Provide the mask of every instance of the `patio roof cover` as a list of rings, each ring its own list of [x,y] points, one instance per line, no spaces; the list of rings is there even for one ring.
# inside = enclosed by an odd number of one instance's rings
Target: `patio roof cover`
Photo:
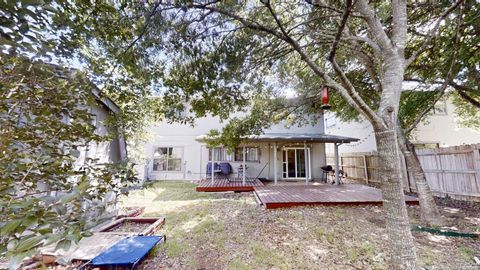
[[[359,141],[359,139],[355,138],[333,135],[328,134],[306,133],[265,133],[267,134],[255,135],[249,135],[244,139],[248,141],[265,142],[308,142],[331,143],[347,143]],[[209,139],[208,135],[201,135],[196,138],[197,141],[208,141]]]

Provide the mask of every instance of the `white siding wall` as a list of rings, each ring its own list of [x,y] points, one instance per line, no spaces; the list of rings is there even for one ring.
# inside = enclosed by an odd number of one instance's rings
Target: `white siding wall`
[[[109,163],[121,161],[126,155],[126,150],[124,149],[124,145],[123,138],[116,138],[110,141],[103,142],[99,143],[90,143],[86,149],[82,149],[80,153],[80,157],[78,159],[77,164],[81,165],[84,164],[86,157],[98,159],[98,163]],[[100,135],[103,136],[107,135],[109,131],[107,126],[104,123],[108,116],[110,111],[102,105],[97,104],[89,108],[91,114],[96,116],[91,120],[95,122],[96,129],[95,132]],[[111,132],[115,132],[115,130],[111,130]]]
[[[150,127],[150,139],[144,144],[144,150],[146,161],[144,165],[137,167],[140,175],[143,175],[143,180],[198,180],[204,178],[205,176],[208,159],[208,150],[205,144],[195,140],[198,136],[206,134],[212,129],[221,129],[225,124],[220,121],[218,117],[205,117],[197,120],[194,127],[178,124],[159,123]],[[158,147],[182,147],[183,151],[181,172],[163,172],[153,171],[153,164],[152,160],[154,151]],[[253,143],[249,145],[259,147],[260,151],[260,162],[247,162],[248,169],[247,174],[250,177],[256,177],[267,163],[269,164],[258,177],[273,179],[273,143]],[[320,120],[315,126],[308,126],[285,128],[284,124],[277,125],[264,132],[267,133],[324,133],[323,119],[320,115]],[[325,154],[323,144],[317,144],[313,146],[312,155],[312,165],[313,177],[316,177],[321,172],[319,167],[325,165]],[[281,179],[282,160],[282,152],[279,151],[277,157],[278,179]],[[241,162],[229,161],[233,168],[235,176]]]
[[[371,125],[368,121],[364,120],[359,122],[343,122],[338,119],[332,114],[325,115],[326,129],[326,134],[329,134],[343,136],[357,138],[361,140],[358,142],[354,142],[347,144],[343,144],[339,146],[339,153],[344,153],[365,152],[376,151],[376,142],[375,137],[373,133],[373,129]],[[334,148],[333,144],[326,144],[326,151],[329,155],[334,153]]]
[[[462,128],[457,125],[454,113],[455,107],[450,101],[447,101],[447,115],[431,115],[426,122],[420,123],[418,127],[414,132],[412,141],[420,143],[438,143],[440,147],[444,147],[467,144],[473,144],[480,143],[480,131],[468,128]]]
[[[151,139],[144,145],[145,157],[147,161],[145,165],[147,174],[144,178],[152,180],[171,180],[184,179],[191,180],[200,179],[202,172],[205,172],[205,168],[201,166],[201,161],[208,160],[208,152],[203,144],[195,140],[199,136],[208,133],[211,129],[220,128],[223,126],[220,122],[219,118],[215,117],[209,118],[201,118],[196,121],[195,128],[188,125],[176,124],[160,123],[149,128]],[[153,171],[153,165],[152,161],[154,150],[158,147],[181,147],[183,150],[181,171],[177,172],[159,172]]]
[[[457,125],[454,113],[455,108],[453,104],[447,100],[447,114],[442,115],[432,114],[414,130],[412,142],[417,143],[438,143],[440,147],[454,146],[456,145],[480,143],[480,131],[468,128],[462,128]],[[358,122],[343,122],[337,119],[331,114],[325,116],[326,128],[326,133],[329,134],[358,138],[362,141],[346,145],[342,145],[338,148],[340,153],[369,152],[376,151],[376,143],[371,124],[365,120]],[[333,146],[327,146],[327,154],[333,154]]]

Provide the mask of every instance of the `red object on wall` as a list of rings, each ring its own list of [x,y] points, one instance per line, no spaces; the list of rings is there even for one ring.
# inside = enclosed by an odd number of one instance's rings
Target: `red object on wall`
[[[321,97],[322,95],[322,103],[321,108],[326,110],[331,108],[331,105],[329,104],[328,87],[326,86],[324,86],[322,90]]]

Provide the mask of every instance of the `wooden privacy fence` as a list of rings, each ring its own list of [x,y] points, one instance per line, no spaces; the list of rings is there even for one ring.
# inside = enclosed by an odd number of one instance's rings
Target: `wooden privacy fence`
[[[421,164],[426,176],[427,181],[431,189],[436,195],[441,197],[448,196],[456,199],[472,201],[480,201],[480,144],[479,144],[430,149],[420,149],[416,151]],[[348,178],[369,184],[374,183],[379,183],[378,170],[378,158],[375,152],[367,153],[354,153],[342,154],[340,157],[340,167],[348,174]],[[411,192],[416,192],[416,186],[413,177],[408,173],[408,176],[404,183],[405,190]],[[334,165],[334,156],[327,156],[327,164]],[[404,159],[401,166],[405,174],[408,171]]]

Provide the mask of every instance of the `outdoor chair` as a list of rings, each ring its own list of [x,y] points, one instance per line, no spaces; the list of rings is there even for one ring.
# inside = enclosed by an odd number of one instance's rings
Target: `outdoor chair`
[[[331,165],[321,166],[322,172],[322,177],[321,181],[327,183],[328,181],[329,175],[331,179],[332,177],[332,184],[336,183],[335,182],[335,171]],[[343,179],[347,177],[348,177],[347,173],[342,170],[339,170],[339,176],[340,184],[343,184]]]
[[[344,179],[349,176],[347,174],[347,173],[342,170],[339,170],[339,184],[343,184],[344,183],[343,180]],[[334,184],[335,184],[335,170],[332,169],[332,170],[331,174],[333,175],[333,179],[331,183]]]
[[[248,170],[248,166],[245,166],[245,170],[244,171],[243,165],[240,165],[237,169],[237,178],[239,179],[243,179],[243,175],[245,172],[245,175],[247,170]],[[244,176],[247,178],[248,178],[247,175]]]
[[[221,162],[219,165],[221,175],[223,175],[229,182],[230,180],[229,175],[231,174],[233,170],[231,164],[227,162]]]

